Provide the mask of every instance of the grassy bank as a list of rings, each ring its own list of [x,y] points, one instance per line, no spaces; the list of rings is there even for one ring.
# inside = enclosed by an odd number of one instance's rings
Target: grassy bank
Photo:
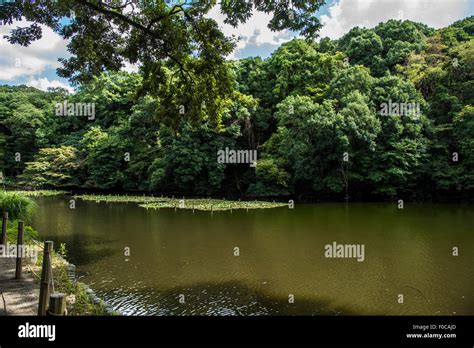
[[[68,302],[68,315],[73,316],[80,316],[91,315],[98,316],[109,315],[106,309],[106,304],[102,302],[95,303],[87,292],[87,286],[80,282],[73,280],[69,277],[70,265],[65,259],[56,253],[55,252],[52,261],[55,286],[55,292],[66,293]],[[40,264],[36,264],[40,271],[41,269]]]
[[[79,195],[74,197],[84,200],[97,202],[122,203],[138,203],[140,207],[150,209],[170,208],[183,209],[191,209],[206,211],[222,211],[240,209],[264,209],[288,206],[288,203],[284,202],[252,201],[236,201],[221,199],[190,199],[147,196],[109,195],[97,195],[92,194],[88,195]]]
[[[60,195],[66,194],[70,193],[68,191],[56,190],[13,190],[15,191],[11,191],[25,196],[32,197],[46,197]]]
[[[61,246],[60,250],[63,255],[58,252],[53,252],[52,257],[52,268],[54,283],[54,291],[58,293],[64,293],[66,296],[68,315],[73,316],[102,315],[110,315],[106,307],[105,303],[101,302],[96,303],[87,292],[87,285],[70,278],[70,265],[65,259],[65,247]],[[38,257],[35,263],[33,260],[24,260],[24,270],[30,272],[39,283],[41,275],[43,257],[42,244],[37,241],[38,234],[31,226],[25,226],[24,237],[24,244],[36,248]],[[17,229],[16,225],[8,227],[8,240],[10,244],[16,244],[17,240]]]

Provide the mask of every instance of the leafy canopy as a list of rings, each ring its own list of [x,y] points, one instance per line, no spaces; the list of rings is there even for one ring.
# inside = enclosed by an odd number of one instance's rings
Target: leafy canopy
[[[223,34],[214,20],[206,16],[214,6],[218,6],[227,23],[236,26],[247,21],[256,10],[272,15],[269,25],[270,30],[288,30],[296,31],[307,37],[315,37],[321,25],[315,13],[324,4],[324,0],[230,0],[218,1],[171,0],[114,1],[88,0],[61,0],[57,1],[15,1],[1,6],[0,23],[8,24],[25,19],[33,24],[14,29],[6,37],[10,43],[27,46],[42,36],[41,25],[46,25],[64,38],[69,40],[68,49],[72,57],[60,60],[63,66],[57,70],[59,75],[70,79],[72,83],[79,84],[87,83],[104,71],[119,71],[126,62],[138,65],[143,76],[143,87],[140,92],[160,97],[169,113],[194,120],[201,120],[207,115],[215,127],[219,124],[233,91],[233,77],[225,60],[235,47],[235,40]],[[182,104],[186,111],[182,116],[177,111]]]

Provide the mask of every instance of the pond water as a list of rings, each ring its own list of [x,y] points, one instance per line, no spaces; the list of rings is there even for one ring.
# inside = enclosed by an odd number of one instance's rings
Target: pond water
[[[125,315],[451,315],[474,315],[474,206],[459,204],[405,204],[404,209],[398,209],[396,203],[338,203],[295,205],[295,209],[281,208],[245,211],[205,212],[172,209],[146,210],[133,203],[100,203],[77,200],[75,209],[69,209],[69,196],[37,198],[38,208],[32,223],[42,239],[54,240],[56,248],[60,243],[66,243],[69,261],[76,264],[80,280],[90,285],[99,296]],[[364,261],[358,262],[356,258],[327,258],[325,245],[340,244],[358,244],[364,246]],[[453,256],[453,247],[459,248],[459,256]],[[130,256],[125,256],[125,248],[130,248]]]

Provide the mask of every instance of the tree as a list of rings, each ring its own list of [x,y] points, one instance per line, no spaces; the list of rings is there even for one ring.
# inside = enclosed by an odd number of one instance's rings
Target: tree
[[[423,24],[410,21],[391,20],[379,24],[373,29],[369,29],[356,27],[352,29],[338,41],[338,48],[348,54],[350,64],[362,64],[370,68],[372,73],[376,76],[382,76],[388,71],[393,72],[397,64],[402,64],[412,51],[419,52],[424,47],[426,36],[431,34],[432,30]]]
[[[217,162],[217,151],[230,145],[223,137],[203,125],[200,129],[194,130],[188,125],[184,125],[175,137],[168,133],[167,140],[163,142],[162,157],[158,157],[153,163],[150,168],[151,184],[151,189],[156,190],[172,190],[187,193],[193,193],[201,195],[208,195],[217,192],[221,187],[224,176],[225,165]]]
[[[85,149],[85,163],[87,174],[87,181],[83,184],[87,187],[99,189],[119,189],[124,183],[124,172],[126,168],[126,162],[127,154],[130,155],[124,141],[120,139],[113,132],[104,132],[99,126],[95,126],[85,133],[82,144]]]
[[[328,84],[343,64],[343,55],[339,53],[335,54],[322,53],[318,52],[316,44],[301,40],[293,40],[280,46],[268,61],[268,77],[274,81],[272,106],[277,104],[290,95],[307,95],[312,97],[316,100],[322,100],[322,98],[327,91]]]
[[[259,160],[256,169],[256,176],[255,183],[250,185],[249,190],[248,190],[251,194],[263,196],[277,196],[289,194],[288,187],[289,174],[275,163],[275,159],[265,159]]]
[[[47,132],[44,132],[51,116],[52,102],[57,96],[58,91],[52,91],[49,93],[39,91],[34,88],[23,86],[14,87],[0,86],[0,143],[3,142],[4,146],[0,147],[0,153],[3,153],[0,163],[4,162],[2,168],[5,175],[10,177],[20,174],[24,168],[25,162],[32,160],[34,155],[39,147],[47,143]]]
[[[81,183],[81,174],[80,170],[82,166],[81,160],[79,156],[79,152],[76,148],[69,146],[64,146],[57,148],[43,148],[35,155],[32,162],[27,162],[23,174],[19,176],[20,183],[27,186],[42,187],[78,187]]]
[[[458,189],[467,195],[474,189],[474,112],[474,106],[470,105],[464,107],[460,112],[455,115],[454,120],[454,132],[459,148],[459,164],[453,162],[453,165],[460,165],[461,169],[459,170],[458,185]]]
[[[399,66],[398,71],[409,78],[420,91],[428,103],[427,115],[431,122],[430,135],[431,144],[429,148],[430,161],[425,165],[424,186],[423,190],[430,191],[434,188],[437,194],[451,195],[455,192],[465,194],[465,184],[469,177],[464,177],[469,161],[463,154],[463,162],[453,162],[453,154],[460,152],[462,147],[455,132],[459,132],[459,128],[455,126],[454,120],[466,111],[474,98],[472,94],[472,79],[474,47],[472,37],[463,28],[469,31],[473,16],[437,31],[428,38],[424,51],[418,53],[412,52],[404,66]]]
[[[378,111],[381,124],[381,130],[377,138],[377,148],[371,161],[373,165],[368,178],[373,188],[373,193],[382,195],[395,196],[404,192],[416,191],[417,172],[428,159],[427,153],[429,144],[428,135],[430,124],[423,112],[426,107],[423,98],[413,85],[396,76],[387,76],[376,80],[373,87],[372,100]],[[384,115],[380,112],[382,104],[390,102],[419,104],[420,113],[407,115]]]
[[[350,36],[350,39],[344,49],[348,57],[351,64],[357,64],[364,65],[370,68],[375,74],[381,74],[384,68],[384,63],[382,58],[383,52],[383,42],[379,35],[372,30],[355,28],[351,30],[351,33],[344,39],[347,40]]]
[[[218,125],[227,100],[232,93],[232,78],[225,57],[231,53],[234,47],[233,40],[224,36],[213,19],[205,16],[217,4],[217,0],[205,1],[136,1],[64,0],[47,2],[13,2],[4,4],[0,13],[0,23],[10,24],[23,18],[33,23],[28,26],[13,29],[7,38],[10,43],[27,46],[42,35],[41,25],[46,25],[66,39],[71,40],[67,47],[72,56],[68,59],[61,59],[63,66],[58,71],[61,76],[70,78],[73,83],[87,83],[104,71],[118,71],[126,61],[138,65],[143,76],[143,92],[173,101],[173,105],[185,105],[186,111],[183,117],[190,119],[202,119],[206,113],[214,127]],[[225,23],[236,26],[247,21],[255,10],[272,15],[269,25],[270,30],[281,30],[288,29],[301,32],[305,37],[315,37],[321,25],[315,13],[323,4],[323,0],[248,1],[244,0],[226,1],[219,2],[220,11],[225,15]]]
[[[94,73],[71,94],[59,89],[42,92],[26,86],[0,87],[0,153],[4,153],[2,170],[9,179],[41,186],[69,186],[113,190],[144,190],[173,194],[212,195],[216,194],[293,195],[298,197],[338,199],[391,199],[399,197],[424,199],[466,197],[472,196],[473,149],[472,138],[474,41],[472,37],[472,16],[445,28],[434,30],[410,21],[389,21],[371,29],[355,28],[338,40],[323,39],[319,43],[298,39],[285,43],[267,59],[253,58],[215,63],[204,51],[187,55],[183,66],[199,76],[199,86],[192,94],[185,78],[192,78],[170,58],[157,58],[161,65],[147,75],[143,68],[139,73],[112,72]],[[238,150],[258,150],[257,168],[242,164],[218,163],[217,151],[227,148]],[[54,106],[58,103],[95,103],[95,117],[57,117]],[[172,30],[160,27],[164,22],[177,30],[196,30],[183,16],[176,13],[168,19],[151,25],[153,32]],[[387,103],[420,105],[415,114],[383,113]],[[237,2],[223,4],[235,15],[231,6],[253,6]],[[193,102],[183,105],[183,98],[205,101],[199,105]],[[221,83],[226,85],[226,93],[214,93]],[[150,7],[150,14],[136,20],[144,22],[156,12]],[[212,105],[202,98],[202,93],[209,94]],[[21,154],[22,162],[15,162],[16,151]],[[133,29],[124,30],[125,38]],[[218,118],[213,108],[219,107]],[[95,13],[91,19],[103,16]],[[73,21],[65,25],[79,25]]]

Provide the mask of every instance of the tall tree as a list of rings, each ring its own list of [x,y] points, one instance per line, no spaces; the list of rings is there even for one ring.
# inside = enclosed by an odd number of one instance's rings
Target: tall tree
[[[216,5],[224,15],[226,23],[236,26],[247,21],[255,10],[270,14],[269,28],[273,30],[290,29],[308,37],[315,37],[321,25],[315,13],[323,4],[324,0],[260,0],[254,1],[240,0],[210,1],[172,0],[115,1],[89,0],[61,0],[40,2],[18,1],[3,4],[0,14],[0,23],[9,24],[24,19],[32,23],[27,26],[13,29],[6,39],[13,44],[28,45],[42,36],[41,25],[46,25],[69,41],[68,49],[72,57],[60,60],[64,65],[58,71],[61,76],[70,78],[73,83],[86,83],[105,70],[118,71],[126,62],[139,65],[143,78],[143,91],[162,98],[171,113],[178,117],[198,120],[207,116],[217,126],[232,92],[232,76],[224,58],[234,50],[234,41],[223,34],[214,20],[205,15]],[[185,109],[185,113],[178,113],[182,105]]]

